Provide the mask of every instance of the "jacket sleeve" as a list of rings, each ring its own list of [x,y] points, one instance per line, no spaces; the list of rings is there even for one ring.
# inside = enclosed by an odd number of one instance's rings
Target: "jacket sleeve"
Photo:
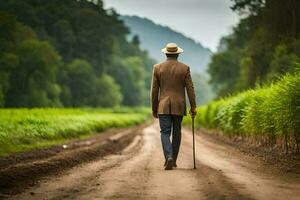
[[[191,76],[190,69],[188,66],[187,72],[185,78],[185,85],[187,92],[190,104],[191,109],[196,109],[196,99],[195,94],[194,87]]]
[[[153,69],[152,78],[151,86],[151,90],[150,95],[152,108],[152,112],[157,113],[158,109],[159,95],[159,81],[157,75],[156,68],[154,65]]]

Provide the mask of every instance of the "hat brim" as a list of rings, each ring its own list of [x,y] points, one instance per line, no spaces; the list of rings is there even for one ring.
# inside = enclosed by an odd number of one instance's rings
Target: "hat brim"
[[[167,51],[167,48],[163,48],[161,51],[162,53],[169,54],[179,54],[183,52],[183,51],[184,50],[179,47],[177,47],[177,51],[175,52],[173,52]]]

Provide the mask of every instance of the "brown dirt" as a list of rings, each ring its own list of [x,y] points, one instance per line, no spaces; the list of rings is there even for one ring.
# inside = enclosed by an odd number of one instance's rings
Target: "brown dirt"
[[[165,171],[162,166],[164,161],[160,142],[158,124],[156,122],[136,135],[130,144],[118,154],[112,154],[85,164],[79,165],[63,172],[58,176],[53,176],[45,177],[37,184],[28,188],[21,193],[16,195],[7,195],[6,198],[11,199],[104,199],[195,199],[275,199],[282,199],[297,200],[300,195],[300,179],[299,174],[290,174],[270,173],[264,165],[255,159],[246,156],[240,152],[235,150],[235,147],[225,144],[201,134],[196,134],[196,158],[197,170],[192,169],[193,165],[192,154],[192,141],[191,132],[187,129],[183,131],[182,145],[179,156],[178,166],[175,170]]]
[[[71,168],[77,165],[103,157],[108,154],[115,153],[127,146],[138,132],[139,133],[144,125],[127,129],[129,128],[117,129],[111,129],[99,134],[84,140],[75,140],[62,145],[58,145],[48,148],[20,153],[16,153],[6,157],[0,158],[0,199],[1,195],[12,195],[20,192],[25,188],[37,184],[42,177],[56,174],[60,174],[63,170]],[[118,135],[122,136],[117,140],[113,139]]]
[[[272,168],[273,173],[279,173],[285,175],[291,173],[292,175],[296,174],[300,175],[300,153],[290,151],[287,155],[285,149],[278,145],[271,146],[267,144],[263,144],[256,141],[250,137],[241,138],[243,137],[229,137],[225,136],[217,130],[207,130],[202,128],[196,132],[202,135],[202,137],[205,137],[205,140],[209,140],[214,142],[218,142],[220,144],[228,146],[233,147],[233,149],[244,155],[248,160],[253,159],[258,162],[267,167],[272,166],[268,170],[269,172]]]

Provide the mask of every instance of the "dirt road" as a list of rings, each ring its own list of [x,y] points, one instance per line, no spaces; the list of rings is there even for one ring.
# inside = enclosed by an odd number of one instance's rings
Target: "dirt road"
[[[295,175],[289,176],[277,175],[273,173],[269,173],[268,168],[252,159],[248,159],[244,156],[229,146],[219,144],[207,139],[206,136],[196,135],[196,157],[197,169],[193,171],[192,150],[192,139],[190,131],[187,130],[183,131],[182,145],[179,156],[178,166],[175,170],[167,171],[163,170],[163,156],[160,141],[158,125],[157,122],[145,128],[140,135],[137,135],[131,144],[124,149],[121,153],[107,156],[101,159],[78,166],[67,171],[62,176],[54,176],[43,179],[38,185],[34,186],[15,196],[10,199],[131,199],[186,199],[270,199],[274,200],[279,199],[300,199],[300,177]]]

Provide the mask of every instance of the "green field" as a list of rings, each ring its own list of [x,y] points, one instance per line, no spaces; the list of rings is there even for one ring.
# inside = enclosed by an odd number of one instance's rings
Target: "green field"
[[[97,133],[109,128],[116,127],[125,127],[139,124],[145,122],[150,113],[147,108],[139,108],[133,109],[129,108],[107,109],[57,109],[47,108],[45,109],[0,109],[0,155],[2,156],[10,153],[43,147],[64,142],[69,139],[80,138],[88,136],[92,134]]]
[[[288,74],[272,85],[267,87],[250,90],[212,102],[210,104],[198,108],[198,114],[195,120],[196,126],[221,130],[224,135],[231,136],[249,136],[274,146],[278,141],[282,141],[287,151],[289,149],[299,151],[300,127],[300,73],[299,71],[294,74]],[[184,122],[187,124],[191,123],[191,119],[186,117]]]

